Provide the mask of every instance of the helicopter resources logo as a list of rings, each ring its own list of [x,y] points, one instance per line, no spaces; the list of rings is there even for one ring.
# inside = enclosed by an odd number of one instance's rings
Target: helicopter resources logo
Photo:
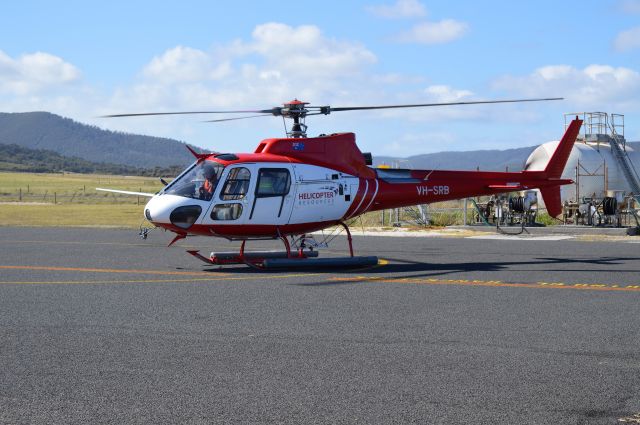
[[[320,192],[304,192],[298,194],[298,205],[312,205],[333,204],[335,197],[335,193],[332,191],[324,191]]]

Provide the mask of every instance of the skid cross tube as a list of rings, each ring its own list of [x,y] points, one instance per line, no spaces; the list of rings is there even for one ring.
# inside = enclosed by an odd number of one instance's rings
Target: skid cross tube
[[[350,256],[353,257],[354,257],[354,255],[352,243],[352,238],[351,233],[349,229],[347,224],[342,221],[339,222],[339,223],[345,230],[347,234],[347,237],[349,246]]]

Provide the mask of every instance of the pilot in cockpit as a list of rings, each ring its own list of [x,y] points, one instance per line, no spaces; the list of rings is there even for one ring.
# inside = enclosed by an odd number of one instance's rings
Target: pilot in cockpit
[[[209,164],[205,164],[203,168],[203,174],[204,180],[203,184],[200,188],[200,198],[207,201],[211,200],[217,184],[217,177],[215,169],[213,165]]]

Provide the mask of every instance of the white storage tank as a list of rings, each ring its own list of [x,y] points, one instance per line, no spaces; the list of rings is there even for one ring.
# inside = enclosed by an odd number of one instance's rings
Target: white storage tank
[[[588,197],[603,198],[606,194],[606,190],[621,190],[628,194],[631,189],[608,143],[587,143],[576,141],[561,177],[579,182],[578,193],[579,198]],[[535,171],[543,171],[560,141],[552,141],[543,144],[535,149],[527,159],[524,170]],[[581,201],[576,199],[576,184],[561,186],[561,201]],[[627,145],[626,151],[636,170],[640,173],[640,154]],[[539,195],[539,202],[543,208],[545,203]]]

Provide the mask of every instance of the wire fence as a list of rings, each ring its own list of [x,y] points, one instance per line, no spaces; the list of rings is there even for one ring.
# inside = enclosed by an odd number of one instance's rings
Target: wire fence
[[[41,204],[64,205],[74,204],[81,205],[145,205],[148,200],[146,197],[96,191],[85,186],[74,190],[40,190],[29,187],[24,189],[20,188],[16,191],[0,191],[0,204],[15,204],[36,205]],[[360,218],[367,226],[419,226],[434,225],[441,226],[463,224],[464,208],[464,201],[460,200],[432,204],[419,207],[387,210],[368,213]],[[144,192],[143,188],[129,188],[127,190]]]
[[[14,192],[0,192],[0,203],[49,204],[116,204],[139,205],[144,205],[148,199],[144,197],[104,192],[99,192],[92,190],[87,190],[84,188],[73,191],[59,191],[55,190],[33,191],[30,188],[25,190],[21,189]],[[136,190],[143,193],[142,188]]]

